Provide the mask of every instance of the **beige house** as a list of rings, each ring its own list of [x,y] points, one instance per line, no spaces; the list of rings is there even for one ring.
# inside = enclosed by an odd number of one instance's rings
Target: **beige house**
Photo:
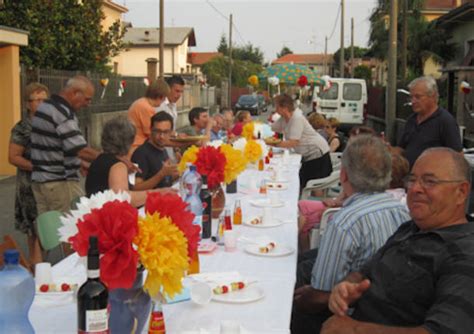
[[[147,59],[154,58],[159,61],[159,28],[134,28],[132,27],[128,28],[123,41],[129,45],[120,55],[120,61],[118,65],[118,73],[128,76],[147,76]],[[191,64],[188,63],[188,53],[189,47],[196,46],[195,32],[193,28],[185,27],[173,27],[169,28],[165,28],[164,71],[167,74],[180,74],[191,73]]]

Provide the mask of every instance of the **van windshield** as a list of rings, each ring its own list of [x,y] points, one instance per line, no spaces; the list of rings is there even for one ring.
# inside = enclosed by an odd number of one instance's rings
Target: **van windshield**
[[[358,83],[345,83],[343,87],[343,99],[346,100],[358,101],[361,100],[362,94],[362,85]]]
[[[332,85],[329,89],[325,91],[322,91],[319,93],[319,97],[323,100],[336,100],[338,97],[338,83],[332,83]]]

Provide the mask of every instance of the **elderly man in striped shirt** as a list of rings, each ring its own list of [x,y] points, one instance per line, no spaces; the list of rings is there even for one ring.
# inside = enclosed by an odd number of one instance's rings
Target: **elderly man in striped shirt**
[[[340,179],[343,190],[347,197],[340,211],[335,214],[328,224],[315,259],[311,259],[298,265],[298,280],[294,296],[293,310],[291,326],[292,333],[318,333],[323,321],[331,315],[328,309],[328,302],[331,289],[351,272],[359,269],[386,241],[398,228],[402,224],[410,219],[407,208],[389,194],[385,192],[391,180],[391,157],[385,144],[378,137],[361,135],[357,137],[351,142],[343,153]],[[305,268],[312,268],[311,275]]]
[[[88,146],[80,130],[75,113],[80,109],[89,105],[94,95],[94,87],[91,81],[83,76],[75,76],[67,81],[65,86],[58,95],[53,94],[50,99],[45,101],[40,105],[33,118],[32,123],[31,146],[31,159],[33,167],[32,176],[32,187],[37,205],[38,214],[52,210],[64,212],[68,211],[72,200],[84,194],[79,182],[79,171],[81,164],[81,159],[90,162],[98,156],[98,152]]]

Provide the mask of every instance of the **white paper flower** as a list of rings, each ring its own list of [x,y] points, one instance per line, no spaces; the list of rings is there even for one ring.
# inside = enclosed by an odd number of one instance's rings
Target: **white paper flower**
[[[264,141],[265,140],[259,139],[261,140],[256,140],[257,143],[261,146],[263,154],[262,157],[266,157],[268,154],[268,147]]]
[[[234,143],[233,141],[233,146],[234,148],[243,152],[247,143],[247,141],[244,137],[237,139]]]
[[[81,197],[76,210],[71,210],[69,214],[66,214],[60,218],[63,226],[58,229],[60,240],[64,242],[68,242],[68,239],[78,233],[77,224],[78,220],[82,219],[84,215],[89,214],[93,209],[100,208],[107,202],[116,200],[130,202],[131,198],[128,192],[121,191],[116,193],[112,190],[107,190],[107,191],[94,194],[89,198],[85,196]]]
[[[279,83],[279,78],[275,76],[268,78],[268,80],[269,84],[273,86],[277,86]]]
[[[207,142],[207,146],[211,146],[215,148],[218,148],[219,147],[224,143],[223,140],[217,139],[219,140],[214,140],[208,143]]]
[[[266,138],[271,137],[275,134],[271,128],[268,124],[264,123],[256,122],[254,125],[254,137],[258,138],[258,134],[260,131],[260,135],[262,139]]]

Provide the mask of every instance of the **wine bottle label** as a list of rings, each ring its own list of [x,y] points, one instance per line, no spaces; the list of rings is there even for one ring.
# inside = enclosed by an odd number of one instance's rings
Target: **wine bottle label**
[[[108,334],[109,332],[108,318],[109,314],[107,308],[99,310],[86,310],[86,333],[93,333]]]
[[[164,320],[163,313],[159,311],[153,311],[151,314],[150,318],[149,327],[149,333],[152,334],[164,334],[166,333]]]

